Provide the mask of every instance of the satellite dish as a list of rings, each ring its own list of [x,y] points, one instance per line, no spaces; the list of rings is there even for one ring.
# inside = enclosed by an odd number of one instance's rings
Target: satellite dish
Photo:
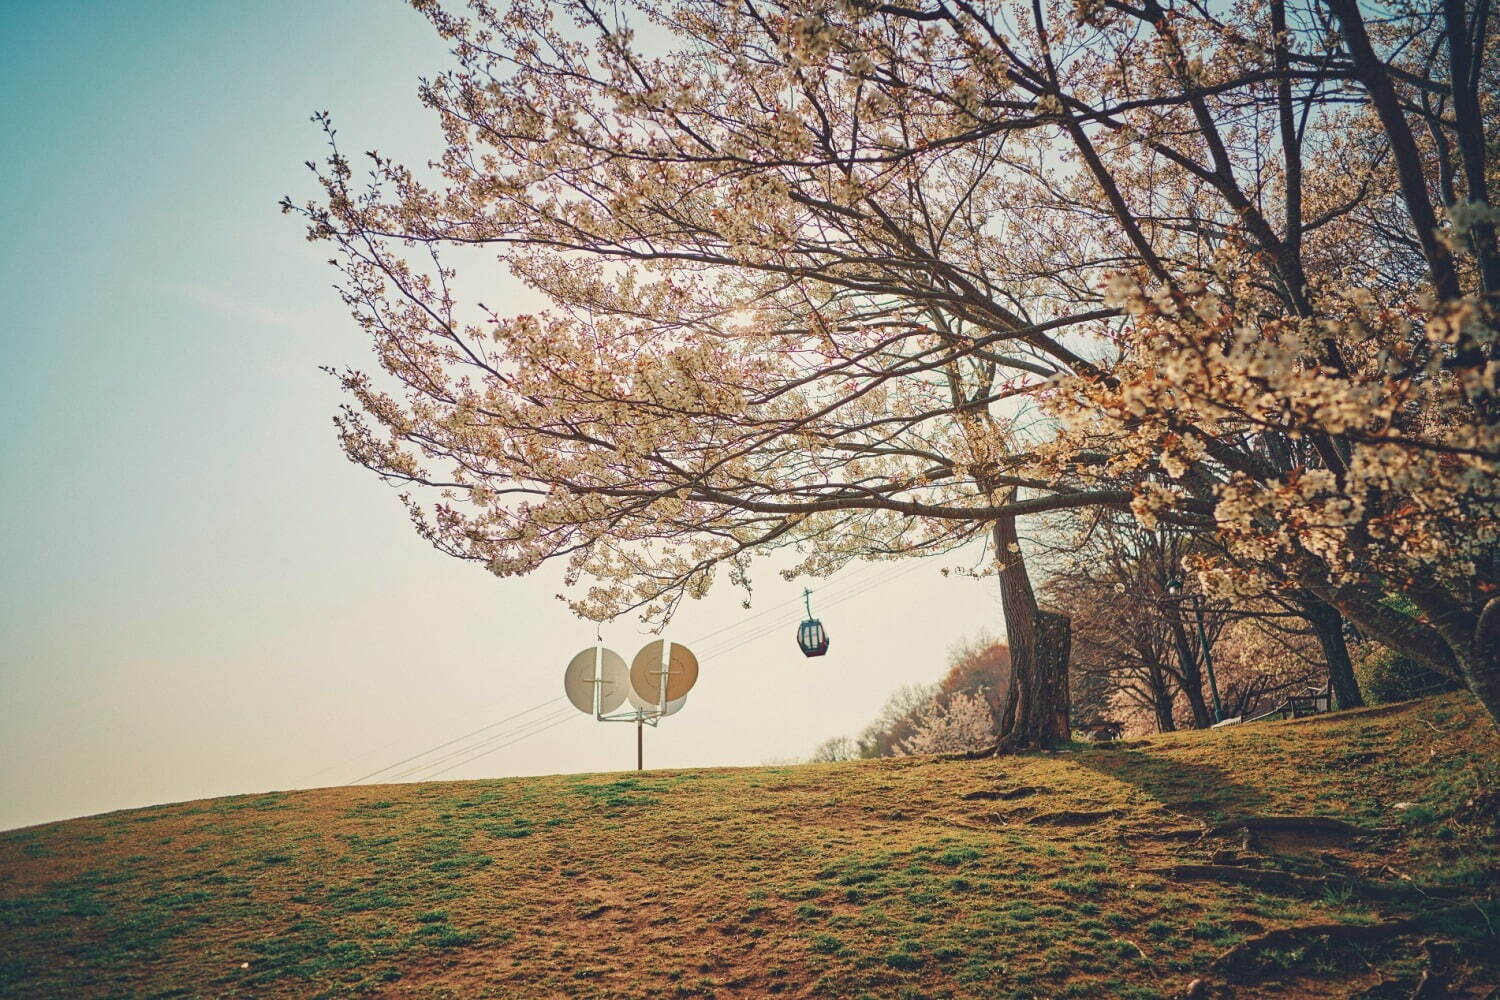
[[[616,710],[624,703],[630,690],[630,678],[629,669],[623,658],[612,650],[605,648],[602,652],[600,687],[600,712],[607,713]]]
[[[653,703],[645,701],[636,691],[633,684],[627,685],[627,699],[631,708],[644,711],[654,712],[656,707]]]
[[[684,698],[696,682],[699,670],[697,659],[687,647],[656,640],[643,647],[633,660],[630,670],[630,702],[637,707],[654,708],[662,704],[660,683],[663,669],[667,675],[665,701],[669,703]],[[667,653],[665,667],[663,653]]]
[[[605,713],[615,710],[623,703],[629,691],[629,673],[623,658],[612,650],[596,646],[591,646],[579,652],[569,663],[565,671],[564,685],[567,698],[579,711],[592,715],[595,711],[595,687],[599,692],[599,712]]]
[[[684,706],[686,701],[686,696],[675,700],[670,700],[658,712],[658,706],[643,699],[632,688],[628,691],[628,700],[631,707],[645,712],[658,714],[664,717],[674,714]]]

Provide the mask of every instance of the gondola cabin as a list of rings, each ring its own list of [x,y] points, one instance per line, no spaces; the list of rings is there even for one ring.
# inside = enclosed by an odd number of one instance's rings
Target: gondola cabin
[[[806,657],[815,657],[825,655],[829,647],[829,638],[820,620],[812,617],[810,605],[810,591],[804,590],[808,618],[798,627],[797,640],[799,647]]]
[[[815,619],[809,619],[801,623],[798,632],[798,644],[805,656],[810,657],[823,656],[829,648],[829,639],[820,621]]]

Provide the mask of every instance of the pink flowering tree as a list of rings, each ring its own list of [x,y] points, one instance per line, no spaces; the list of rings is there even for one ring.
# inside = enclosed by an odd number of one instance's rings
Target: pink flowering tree
[[[401,484],[417,530],[441,550],[507,576],[561,558],[579,614],[664,616],[723,574],[745,586],[754,554],[779,547],[799,552],[794,573],[826,574],[851,559],[937,554],[983,539],[995,555],[1015,676],[996,727],[999,745],[1036,745],[1067,738],[1067,619],[1039,610],[1027,573],[1017,519],[1104,506],[1211,536],[1228,558],[1196,567],[1213,592],[1274,588],[1310,595],[1426,665],[1458,676],[1500,714],[1495,297],[1500,276],[1489,197],[1495,67],[1483,25],[1461,5],[1372,19],[1352,0],[1295,6],[1280,0],[1217,7],[1087,1],[1072,5],[664,0],[599,7],[587,0],[472,5],[466,16],[425,0],[417,4],[453,46],[454,65],[421,88],[443,129],[444,148],[421,170],[371,152],[365,178],[337,147],[318,170],[322,197],[287,207],[332,246],[349,309],[371,336],[381,372],[347,371],[340,437],[350,458]],[[550,303],[534,315],[491,308],[485,282],[496,259]]]
[[[902,756],[959,753],[970,753],[993,745],[995,720],[988,698],[983,690],[956,693],[945,702],[931,701],[916,715],[913,734],[896,746],[896,753]]]

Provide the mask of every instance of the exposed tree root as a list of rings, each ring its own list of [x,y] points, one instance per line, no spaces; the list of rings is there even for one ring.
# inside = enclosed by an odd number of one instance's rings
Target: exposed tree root
[[[971,791],[960,796],[963,800],[1013,800],[1048,790],[1032,786],[1018,786],[1008,789],[986,790]]]
[[[1312,945],[1320,940],[1328,944],[1353,945],[1373,944],[1418,932],[1468,907],[1450,907],[1444,909],[1368,925],[1334,924],[1313,924],[1277,929],[1243,941],[1219,955],[1210,964],[1206,974],[1193,979],[1179,996],[1186,1000],[1206,1000],[1210,997],[1231,995],[1223,983],[1250,980],[1262,971],[1261,960],[1268,953],[1283,952]],[[1421,946],[1427,957],[1427,967],[1416,982],[1386,979],[1357,995],[1370,999],[1436,1000],[1450,996],[1455,974],[1455,952],[1452,942],[1425,940]],[[1484,995],[1484,1000],[1500,1000],[1500,989],[1495,989]]]
[[[957,828],[986,833],[995,833],[995,826],[1002,826],[1006,825],[1003,820],[997,819],[990,823],[975,822],[955,817],[935,815],[924,817],[930,821]]]
[[[1409,983],[1396,979],[1383,979],[1381,981],[1352,995],[1350,1000],[1408,1000],[1408,989]]]
[[[1466,894],[1457,888],[1441,886],[1427,886],[1403,882],[1381,882],[1342,876],[1310,877],[1272,869],[1242,867],[1216,864],[1179,864],[1164,868],[1147,870],[1149,874],[1177,881],[1218,881],[1274,891],[1290,892],[1315,898],[1331,891],[1346,891],[1368,899],[1462,899]]]
[[[1131,831],[1126,835],[1130,841],[1174,842],[1193,842],[1202,838],[1204,831],[1200,828],[1183,827],[1141,832]]]
[[[1011,800],[1037,794],[1049,792],[1050,789],[1034,786],[1018,786],[1013,788],[1004,790],[1000,793],[999,798],[1007,800]]]
[[[1441,910],[1372,924],[1350,924],[1330,923],[1312,924],[1276,929],[1243,941],[1219,955],[1210,963],[1208,971],[1220,976],[1233,976],[1255,971],[1258,959],[1266,952],[1288,950],[1321,939],[1340,944],[1362,944],[1378,942],[1418,931],[1435,921],[1459,911],[1464,907],[1452,907]]]
[[[1449,995],[1449,986],[1452,982],[1454,969],[1452,945],[1447,942],[1428,940],[1422,942],[1422,947],[1427,959],[1427,964],[1409,1000],[1438,1000]]]
[[[966,751],[944,753],[935,755],[939,760],[954,761],[971,761],[996,756],[1002,752],[1001,744],[995,743],[982,748]]]
[[[1329,834],[1350,838],[1370,836],[1385,836],[1400,832],[1395,828],[1385,827],[1373,828],[1363,827],[1328,817],[1295,815],[1291,816],[1247,816],[1212,828],[1203,833],[1204,838],[1224,836],[1241,831],[1256,832],[1309,832]]]
[[[1032,825],[1074,826],[1085,825],[1107,819],[1118,817],[1122,813],[1116,809],[1090,811],[1065,810],[1039,814],[1025,821]]]

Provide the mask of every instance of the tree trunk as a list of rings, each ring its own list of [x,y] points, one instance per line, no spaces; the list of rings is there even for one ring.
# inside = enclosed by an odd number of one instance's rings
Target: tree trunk
[[[1325,581],[1304,576],[1302,583],[1340,611],[1371,637],[1433,671],[1461,682],[1487,709],[1496,728],[1500,730],[1500,597],[1492,597],[1475,613],[1465,612],[1453,602],[1460,614],[1469,614],[1470,634],[1462,634],[1448,623],[1442,628],[1416,620],[1380,603],[1384,595],[1368,586],[1331,586]]]
[[[1033,715],[1035,745],[1052,746],[1071,741],[1069,672],[1068,668],[1071,650],[1071,619],[1064,614],[1039,610],[1036,617],[1036,675],[1038,695],[1034,702],[1038,708]]]
[[[1182,689],[1188,701],[1192,715],[1194,728],[1201,729],[1209,728],[1213,720],[1203,696],[1202,674],[1197,653],[1194,649],[1178,609],[1174,607],[1167,615],[1169,626],[1178,655]]]
[[[1029,713],[1034,687],[1034,667],[1036,635],[1035,618],[1038,609],[1020,549],[1014,518],[998,520],[992,530],[997,555],[1002,606],[1006,630],[1006,640],[1010,655],[1011,673],[1004,708],[998,721],[997,737],[1003,747],[1008,735],[1015,730],[1017,719]]]
[[[1337,609],[1315,597],[1308,596],[1299,602],[1305,617],[1314,630],[1326,660],[1331,690],[1337,709],[1361,708],[1364,704],[1353,670],[1343,632],[1343,618]]]
[[[997,520],[992,531],[999,565],[1000,590],[1011,662],[1011,680],[997,730],[997,751],[1054,747],[1071,739],[1069,715],[1068,664],[1071,644],[1071,622],[1066,616],[1039,610],[1020,549],[1014,517]]]
[[[1150,687],[1154,713],[1159,732],[1168,732],[1175,731],[1176,727],[1173,711],[1173,698],[1166,673],[1158,663],[1152,661],[1149,667],[1148,682]]]
[[[1157,727],[1159,732],[1171,732],[1176,728],[1173,716],[1173,693],[1169,685],[1167,672],[1159,661],[1150,641],[1137,632],[1133,645],[1136,654],[1146,666],[1146,682]]]
[[[1481,610],[1475,627],[1470,662],[1461,664],[1464,678],[1470,689],[1488,709],[1497,728],[1500,728],[1500,595],[1488,600]]]

